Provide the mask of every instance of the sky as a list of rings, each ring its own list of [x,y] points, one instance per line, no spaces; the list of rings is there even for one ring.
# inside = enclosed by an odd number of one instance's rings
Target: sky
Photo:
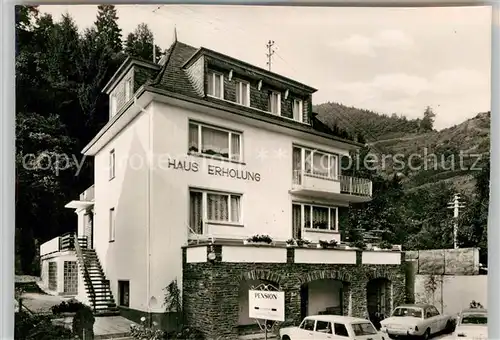
[[[426,106],[431,106],[436,114],[435,128],[440,129],[458,124],[478,113],[490,110],[491,46],[491,7],[396,8],[270,7],[264,6],[168,5],[117,5],[117,11],[124,38],[141,23],[147,23],[155,35],[155,43],[165,50],[174,41],[174,26],[179,40],[195,47],[203,46],[267,69],[267,41],[275,41],[271,65],[272,71],[304,83],[319,90],[313,95],[313,103],[336,102],[381,113],[404,115],[410,118],[422,117]],[[97,5],[41,5],[39,10],[50,13],[57,19],[67,11],[81,29],[91,26],[96,19]]]

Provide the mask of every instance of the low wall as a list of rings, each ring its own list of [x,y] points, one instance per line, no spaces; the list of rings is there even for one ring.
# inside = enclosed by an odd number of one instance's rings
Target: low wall
[[[458,313],[462,310],[469,307],[470,302],[473,300],[480,303],[486,308],[488,303],[487,294],[487,275],[422,275],[418,274],[415,278],[415,303],[429,303],[435,305],[441,313],[452,314]]]
[[[479,249],[475,248],[464,248],[462,249],[443,249],[429,250],[407,251],[405,253],[405,260],[414,262],[416,266],[416,274],[433,275],[479,275]]]

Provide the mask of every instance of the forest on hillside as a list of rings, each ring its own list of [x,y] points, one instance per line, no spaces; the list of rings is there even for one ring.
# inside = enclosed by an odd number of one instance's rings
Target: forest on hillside
[[[93,183],[93,159],[85,159],[80,152],[108,120],[108,98],[101,90],[128,55],[149,60],[153,59],[153,34],[146,24],[141,24],[131,33],[124,37],[117,21],[117,11],[113,5],[96,6],[96,18],[93,25],[81,32],[71,17],[65,14],[60,21],[38,11],[37,6],[16,6],[16,270],[16,274],[38,274],[37,250],[40,244],[66,232],[76,230],[76,216],[72,210],[63,208],[67,204]],[[369,203],[351,206],[342,213],[341,229],[352,242],[362,239],[360,231],[385,230],[384,237],[388,242],[401,244],[407,249],[449,248],[452,244],[451,213],[446,207],[457,189],[450,183],[440,182],[438,187],[424,187],[412,192],[406,191],[398,174],[383,176],[376,170],[361,168],[345,170],[347,174],[373,179],[374,187],[374,200]],[[462,246],[480,246],[486,254],[486,224],[489,189],[489,158],[484,158],[482,170],[474,173],[476,179],[473,193],[463,195],[468,204],[461,215],[460,241]],[[432,129],[425,120],[415,122],[402,117],[388,117],[365,111],[370,128],[351,127],[354,136],[363,131],[365,140],[370,142],[381,136],[429,133]],[[319,110],[320,119],[335,125],[341,115]],[[373,146],[368,146],[359,153],[373,152]],[[161,49],[155,45],[157,60],[161,57]],[[388,119],[397,120],[400,125],[387,123]],[[62,154],[69,156],[61,160]]]

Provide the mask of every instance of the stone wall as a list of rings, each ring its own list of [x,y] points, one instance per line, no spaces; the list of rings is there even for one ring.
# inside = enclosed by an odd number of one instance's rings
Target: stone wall
[[[357,265],[307,264],[299,264],[293,263],[293,249],[288,249],[288,258],[286,264],[262,263],[227,263],[221,261],[221,246],[214,246],[216,258],[213,262],[195,263],[186,263],[186,252],[184,248],[183,279],[183,306],[188,326],[204,332],[208,339],[234,339],[238,338],[239,290],[241,280],[253,280],[258,279],[272,282],[281,290],[285,291],[285,314],[286,322],[296,324],[300,322],[301,312],[300,290],[303,285],[309,282],[320,279],[334,279],[343,281],[348,289],[344,291],[344,298],[350,298],[344,304],[351,306],[343,313],[359,317],[367,317],[367,301],[366,286],[369,280],[377,278],[386,278],[392,281],[393,289],[393,305],[397,305],[405,302],[405,274],[403,265],[361,265],[361,253],[359,251]]]
[[[430,250],[408,251],[406,252],[405,257],[407,261],[415,262],[417,274],[432,275],[479,275],[479,250],[476,248],[464,248],[462,249],[444,249]]]

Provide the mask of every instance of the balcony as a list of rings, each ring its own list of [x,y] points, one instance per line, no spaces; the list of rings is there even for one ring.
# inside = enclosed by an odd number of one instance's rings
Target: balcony
[[[67,233],[60,236],[56,237],[44,243],[40,247],[40,256],[42,257],[53,254],[63,251],[71,251],[75,250],[74,237],[74,233]],[[78,237],[78,241],[81,248],[87,248],[87,238],[83,236],[84,237]]]
[[[86,209],[92,207],[94,204],[94,194],[95,190],[94,189],[94,185],[92,185],[92,186],[88,188],[82,193],[80,195],[78,200],[74,200],[65,205],[65,208],[77,209]]]
[[[293,170],[293,180],[291,193],[297,195],[344,201],[351,203],[356,203],[367,202],[371,200],[372,192],[372,183],[370,180],[341,175],[331,177],[323,175],[307,173],[301,170]]]

